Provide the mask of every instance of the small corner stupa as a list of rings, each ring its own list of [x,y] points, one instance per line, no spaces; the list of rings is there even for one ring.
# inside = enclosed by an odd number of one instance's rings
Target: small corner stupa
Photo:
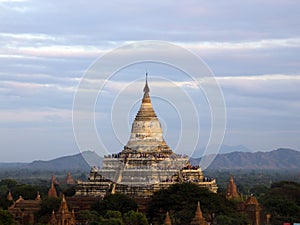
[[[64,195],[63,194],[61,203],[57,212],[55,213],[53,209],[52,214],[52,215],[49,222],[52,225],[58,225],[65,224],[74,225],[76,224],[76,220],[75,216],[74,211],[70,212],[68,208],[67,202]]]
[[[197,210],[196,208],[195,217],[192,219],[191,224],[192,225],[207,225],[207,223],[202,214],[202,212],[200,207],[200,203],[198,200]]]
[[[164,225],[172,225],[170,217],[168,212],[167,211],[165,220]]]
[[[52,178],[51,185],[51,186],[49,190],[48,191],[48,197],[51,198],[57,198],[57,194],[56,190],[54,186],[54,181]]]
[[[237,187],[234,181],[234,179],[232,175],[231,174],[229,182],[227,186],[227,191],[226,198],[229,199],[240,199],[241,197],[237,190]]]
[[[78,181],[76,189],[76,196],[104,196],[109,193],[121,193],[136,196],[144,197],[151,196],[153,192],[162,188],[166,188],[172,184],[180,182],[191,182],[203,187],[207,188],[213,192],[217,192],[217,187],[216,180],[212,178],[205,178],[200,167],[191,165],[188,156],[174,153],[164,140],[163,133],[160,122],[153,108],[150,96],[150,89],[148,83],[148,77],[147,73],[140,107],[133,122],[129,140],[122,151],[114,154],[104,156],[102,168],[92,167],[90,173],[88,182]]]

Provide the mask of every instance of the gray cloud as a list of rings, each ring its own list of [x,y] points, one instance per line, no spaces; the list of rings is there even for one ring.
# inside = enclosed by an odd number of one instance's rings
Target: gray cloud
[[[223,91],[227,105],[228,126],[225,144],[243,144],[256,150],[265,150],[282,146],[300,148],[297,142],[300,133],[299,122],[300,108],[299,104],[300,66],[299,62],[300,44],[299,24],[300,18],[300,3],[294,0],[266,1],[254,1],[248,2],[235,0],[214,2],[193,0],[186,2],[162,1],[142,2],[137,0],[127,1],[93,1],[88,3],[80,0],[73,1],[1,0],[0,5],[0,66],[0,104],[1,144],[7,152],[18,154],[2,154],[1,160],[20,161],[55,157],[59,154],[64,154],[78,152],[72,132],[72,105],[74,93],[82,75],[94,60],[114,48],[128,42],[153,39],[171,41],[189,49],[197,55],[202,57],[214,72]],[[116,76],[112,86],[105,88],[103,104],[108,107],[122,84],[143,75],[146,69],[152,75],[165,76],[170,72],[158,66],[149,65],[122,71],[134,75],[124,77]],[[209,129],[209,111],[204,105],[205,99],[200,99],[187,87],[198,107],[202,110],[201,119],[205,137]],[[178,127],[171,124],[165,112],[166,108],[158,102],[157,110],[168,129],[176,132],[168,134],[170,139],[175,138]],[[109,108],[99,110],[99,123],[109,130],[111,124],[102,122],[109,117]],[[179,73],[173,71],[172,79],[185,85],[190,81],[181,79]],[[131,98],[141,94],[139,90],[132,90],[124,94]],[[107,143],[112,141],[111,130],[107,134]],[[21,158],[13,158],[19,154]]]

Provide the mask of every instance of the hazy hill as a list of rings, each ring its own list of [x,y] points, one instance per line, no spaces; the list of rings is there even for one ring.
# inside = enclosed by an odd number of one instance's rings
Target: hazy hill
[[[224,145],[222,144],[218,153],[219,154],[225,154],[233,152],[254,152],[254,151],[242,145],[233,145],[235,146]],[[195,158],[200,158],[202,155],[204,151],[204,149],[202,148],[194,152],[192,157]]]
[[[208,169],[226,169],[230,170],[237,169],[246,169],[279,170],[300,169],[300,152],[295,150],[282,148],[268,152],[234,152],[226,154],[221,154],[217,155],[213,162]]]
[[[217,170],[255,169],[268,170],[285,170],[300,169],[300,151],[289,149],[283,149],[283,148],[267,152],[233,152],[225,154],[218,154],[208,169]],[[90,171],[90,165],[86,162],[84,158],[88,158],[90,162],[92,161],[94,165],[101,166],[102,162],[102,158],[92,151],[87,151],[80,154],[66,156],[47,161],[34,161],[30,163],[0,163],[0,169],[4,169],[8,170],[13,169],[22,169],[44,171],[42,170],[59,171],[73,170]],[[194,158],[190,160],[194,164],[198,164],[201,158]]]
[[[86,162],[84,158],[93,159],[94,164],[92,165],[100,166],[102,163],[102,158],[95,153],[96,152],[89,151],[85,151],[85,152],[69,156],[60,157],[58,158],[47,161],[38,160],[30,163],[0,163],[0,168],[5,169],[18,169],[37,170],[41,171],[42,170],[59,171],[72,170],[76,170],[89,171],[91,166]]]
[[[221,145],[221,148],[219,154],[225,154],[235,152],[253,152],[253,151],[246,147],[242,145],[228,146],[230,145]]]

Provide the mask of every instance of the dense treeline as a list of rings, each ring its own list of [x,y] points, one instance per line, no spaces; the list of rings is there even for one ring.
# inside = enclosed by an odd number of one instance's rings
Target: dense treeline
[[[167,211],[170,214],[173,225],[189,225],[194,216],[198,200],[199,201],[202,209],[203,214],[207,221],[211,222],[212,224],[216,223],[222,225],[228,224],[245,225],[250,223],[246,215],[237,211],[237,202],[227,200],[225,196],[223,195],[213,193],[192,183],[184,183],[180,184],[175,184],[166,189],[161,189],[153,195],[148,207],[148,219],[155,224],[162,224]],[[224,223],[224,221],[228,221],[228,223]]]
[[[245,194],[251,194],[251,188],[258,185],[263,185],[269,188],[272,183],[277,182],[284,180],[288,180],[300,182],[300,175],[299,170],[233,170],[206,170],[205,175],[209,177],[213,177],[217,179],[218,186],[221,191],[225,189],[229,179],[230,175],[233,175],[237,184],[239,191]],[[88,170],[61,170],[57,171],[51,170],[42,170],[20,169],[3,169],[3,167],[0,171],[0,179],[9,179],[13,177],[16,180],[22,183],[30,184],[35,185],[45,185],[49,183],[52,175],[55,174],[58,180],[64,180],[68,172],[71,172],[73,178],[81,180],[87,180]]]
[[[208,221],[219,225],[244,224],[250,223],[247,215],[237,211],[237,202],[227,200],[223,191],[215,194],[190,183],[184,183],[182,184],[175,184],[168,188],[160,190],[153,195],[148,205],[148,211],[146,215],[142,213],[138,212],[136,202],[128,196],[120,194],[109,195],[95,203],[90,211],[83,210],[78,212],[76,218],[82,221],[86,221],[90,224],[132,225],[163,224],[167,212],[169,212],[173,225],[179,224],[181,225],[190,224],[191,219],[194,217],[197,204],[199,200],[204,218]],[[284,222],[300,222],[300,183],[289,181],[282,181],[270,184],[270,187],[260,184],[252,186],[250,192],[256,195],[265,214],[271,213],[271,224],[281,224]],[[38,190],[42,197],[42,206],[40,211],[37,215],[37,220],[40,224],[44,224],[48,222],[52,211],[57,211],[61,201],[61,198],[47,198],[47,194],[49,187],[49,182],[42,186],[40,181],[37,185],[26,184],[10,179],[6,179],[0,181],[0,213],[0,224],[13,224],[4,221],[13,221],[12,217],[6,210],[13,202],[6,200],[9,189],[16,200],[20,194],[25,199],[34,199]],[[57,185],[56,188],[59,193],[63,193],[68,196],[74,195],[75,191],[73,185]]]
[[[260,203],[264,206],[264,211],[271,214],[271,220],[272,224],[282,224],[285,222],[289,222],[291,223],[296,222],[300,222],[300,184],[295,182],[289,181],[281,181],[283,182],[273,183],[270,189],[260,194]]]
[[[270,188],[271,184],[285,180],[300,182],[300,174],[299,170],[206,170],[204,175],[211,177],[216,177],[219,188],[219,192],[224,192],[228,183],[230,175],[233,175],[236,184],[240,192],[245,195],[249,195],[254,194],[252,191],[253,187],[262,186]]]

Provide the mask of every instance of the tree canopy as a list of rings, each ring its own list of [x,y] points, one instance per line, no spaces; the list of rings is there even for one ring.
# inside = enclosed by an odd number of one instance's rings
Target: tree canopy
[[[265,196],[261,198],[261,202],[264,207],[265,212],[271,214],[271,224],[281,224],[285,222],[295,222],[300,221],[300,184],[295,182],[289,181],[283,181],[281,182],[273,183],[268,191]]]
[[[92,209],[98,212],[100,216],[101,215],[104,216],[107,212],[109,210],[118,211],[122,213],[123,214],[132,210],[134,210],[135,211],[138,207],[136,203],[133,199],[126,195],[122,194],[112,194],[104,197],[103,200],[98,201],[97,203],[92,206]]]
[[[0,210],[0,224],[3,225],[13,225],[15,224],[14,219],[12,214],[5,210],[1,209]]]
[[[182,225],[189,224],[195,215],[195,211],[199,200],[203,214],[203,215],[207,221],[212,222],[217,218],[217,216],[223,215],[230,219],[230,221],[235,221],[235,224],[247,224],[247,220],[245,216],[240,214],[236,210],[236,206],[235,202],[229,201],[223,196],[218,195],[196,185],[191,183],[184,183],[180,184],[175,184],[166,189],[162,189],[154,193],[149,203],[148,210],[148,217],[152,223],[157,224],[163,224],[164,219],[167,211],[169,212],[173,225]]]

